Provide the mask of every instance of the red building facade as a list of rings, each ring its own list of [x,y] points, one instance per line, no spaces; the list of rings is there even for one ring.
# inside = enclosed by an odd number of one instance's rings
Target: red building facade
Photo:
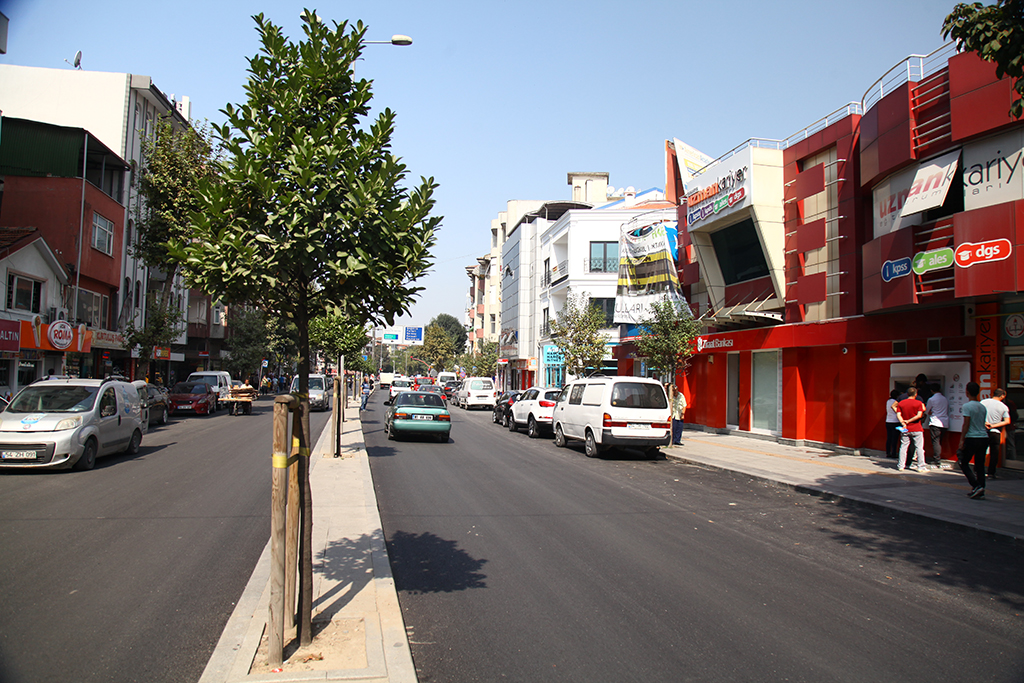
[[[885,451],[885,404],[891,389],[903,390],[919,373],[941,387],[950,404],[951,426],[943,445],[943,456],[953,457],[959,437],[965,383],[977,380],[985,394],[1002,385],[1017,404],[1024,406],[1024,159],[1024,124],[1007,115],[1013,96],[1009,79],[996,79],[994,65],[948,46],[924,58],[913,58],[882,77],[863,98],[785,141],[749,141],[693,178],[681,197],[682,179],[670,176],[667,185],[680,203],[680,275],[689,302],[710,324],[685,375],[679,378],[690,404],[686,420],[706,429],[734,431],[799,444],[818,444],[854,450]],[[1006,448],[1004,466],[1024,468],[1020,449]],[[669,159],[669,172],[678,174],[679,163]],[[627,347],[620,352],[624,360],[636,351]]]

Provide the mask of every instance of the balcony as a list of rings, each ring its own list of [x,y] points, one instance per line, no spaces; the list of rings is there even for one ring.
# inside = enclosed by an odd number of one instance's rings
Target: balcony
[[[584,272],[593,273],[597,272],[602,273],[617,273],[619,268],[619,258],[600,258],[596,259],[584,259]]]

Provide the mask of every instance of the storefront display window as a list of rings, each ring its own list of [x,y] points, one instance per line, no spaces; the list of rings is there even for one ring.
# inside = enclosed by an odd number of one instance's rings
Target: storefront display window
[[[20,388],[29,385],[38,378],[37,362],[22,360],[18,362],[18,387]]]
[[[778,412],[779,374],[778,370],[779,352],[774,351],[756,352],[752,354],[752,394],[751,398],[752,412],[752,428],[774,432],[778,430]]]

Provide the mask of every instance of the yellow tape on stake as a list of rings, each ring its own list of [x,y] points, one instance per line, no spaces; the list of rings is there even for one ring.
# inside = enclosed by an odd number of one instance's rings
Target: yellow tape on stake
[[[272,462],[273,468],[286,469],[293,463],[298,459],[295,457],[290,457],[286,454],[276,452],[272,454]]]

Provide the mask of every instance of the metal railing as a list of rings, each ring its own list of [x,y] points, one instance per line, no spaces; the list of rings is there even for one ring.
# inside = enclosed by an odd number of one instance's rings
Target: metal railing
[[[861,101],[862,111],[868,111],[886,95],[897,89],[907,82],[918,82],[945,67],[950,57],[958,53],[956,42],[949,42],[927,55],[910,55],[896,64],[866,90]]]
[[[596,272],[609,273],[617,273],[619,268],[619,260],[617,256],[614,258],[584,259],[584,271],[590,273]]]

